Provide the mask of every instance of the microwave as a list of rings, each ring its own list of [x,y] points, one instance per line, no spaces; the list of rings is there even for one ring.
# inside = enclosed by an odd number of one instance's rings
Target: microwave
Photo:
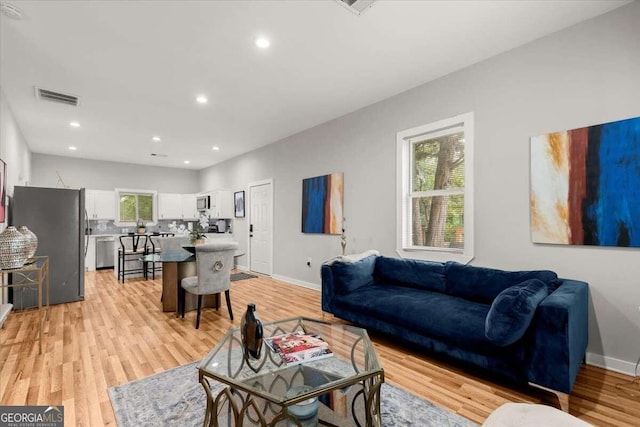
[[[210,209],[210,197],[211,196],[208,195],[204,196],[198,196],[196,199],[196,206],[198,211],[202,211]]]

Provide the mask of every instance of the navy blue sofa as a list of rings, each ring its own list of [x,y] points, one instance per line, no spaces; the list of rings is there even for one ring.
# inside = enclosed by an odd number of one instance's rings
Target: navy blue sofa
[[[558,396],[561,408],[568,411],[568,397],[586,352],[588,311],[588,287],[586,282],[558,278],[555,273],[547,270],[511,272],[465,265],[453,262],[439,263],[363,254],[359,257],[340,257],[322,264],[322,310],[365,328],[387,334],[424,349],[482,369],[515,382],[534,385],[553,392]]]

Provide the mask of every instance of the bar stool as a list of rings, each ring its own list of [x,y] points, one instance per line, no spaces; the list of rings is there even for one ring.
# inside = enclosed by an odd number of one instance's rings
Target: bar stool
[[[125,276],[129,274],[137,274],[142,273],[145,278],[146,278],[147,263],[142,259],[147,253],[148,237],[144,235],[130,233],[128,236],[119,236],[120,246],[118,250],[118,278],[123,284],[125,281]],[[135,260],[135,265],[131,265]]]
[[[155,280],[155,276],[156,270],[162,271],[162,263],[159,263],[158,259],[158,255],[162,252],[162,244],[163,238],[168,237],[173,237],[176,235],[173,233],[165,232],[161,233],[156,231],[152,236],[149,236],[149,244],[147,254],[154,255],[150,258],[153,260],[149,262],[145,271],[145,278],[148,278],[148,272],[150,268],[152,275],[152,279]]]

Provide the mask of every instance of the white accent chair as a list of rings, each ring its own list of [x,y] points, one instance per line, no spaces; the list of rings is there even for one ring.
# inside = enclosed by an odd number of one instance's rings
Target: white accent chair
[[[592,427],[591,425],[567,413],[547,405],[518,403],[506,403],[495,410],[485,421],[481,427],[538,427],[542,426],[547,427]]]
[[[233,316],[229,292],[231,281],[231,271],[234,261],[234,254],[238,246],[238,242],[223,241],[204,244],[196,246],[196,268],[197,276],[193,276],[182,279],[181,284],[180,297],[178,302],[180,311],[183,318],[185,313],[185,300],[186,296],[185,291],[198,296],[196,324],[196,329],[199,328],[201,314],[202,298],[203,295],[218,294],[224,291],[230,318],[233,321]]]
[[[182,248],[182,246],[189,245],[191,244],[191,240],[189,236],[167,236],[165,237],[156,238],[157,243],[161,249],[162,252],[172,252],[187,251]]]

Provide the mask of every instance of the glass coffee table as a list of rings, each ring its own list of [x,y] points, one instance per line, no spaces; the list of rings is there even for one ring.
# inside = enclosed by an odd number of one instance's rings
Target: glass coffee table
[[[380,389],[384,379],[384,372],[366,330],[348,325],[337,324],[301,317],[296,317],[278,321],[263,323],[264,337],[299,331],[306,333],[316,333],[328,343],[334,356],[309,361],[296,365],[285,365],[278,354],[263,343],[259,360],[244,356],[240,328],[230,329],[217,346],[204,358],[199,367],[199,380],[207,394],[207,404],[204,426],[291,426],[304,427],[317,425],[338,426],[381,426],[380,399]]]

